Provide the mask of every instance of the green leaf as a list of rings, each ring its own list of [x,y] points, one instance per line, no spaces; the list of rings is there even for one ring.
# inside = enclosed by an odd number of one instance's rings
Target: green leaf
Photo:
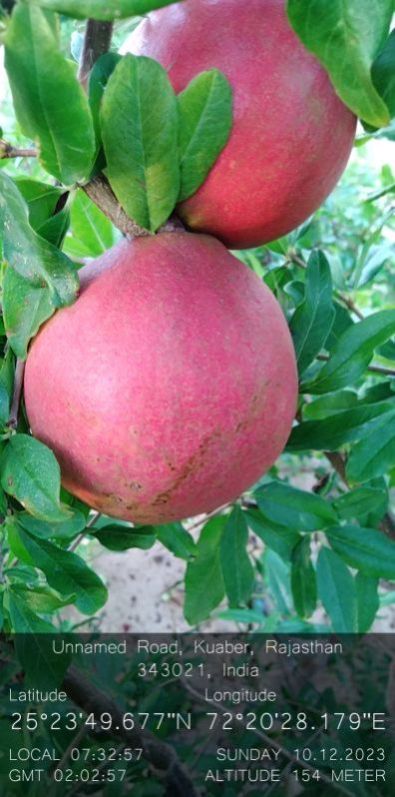
[[[383,243],[377,246],[371,246],[362,261],[360,271],[355,281],[355,288],[360,288],[368,284],[380,271],[383,267],[390,263],[393,257],[394,251],[393,245],[389,243]]]
[[[15,362],[11,351],[9,351],[1,363],[0,370],[0,426],[5,426],[9,418],[14,379],[14,372]]]
[[[87,99],[75,73],[75,66],[64,58],[59,49],[52,14],[43,11],[35,4],[17,3],[5,36],[5,62],[13,96],[16,115],[24,134],[38,143],[41,163],[48,172],[67,185],[86,179],[89,175],[95,152],[95,140],[92,120]]]
[[[13,593],[26,603],[27,606],[34,612],[46,614],[54,612],[75,602],[76,595],[62,596],[54,590],[45,585],[38,585],[31,589],[27,589],[21,584],[17,583],[13,585]]]
[[[231,608],[236,608],[247,603],[252,593],[255,577],[253,566],[247,551],[248,537],[248,527],[246,519],[242,510],[236,506],[227,520],[223,532],[221,542],[221,564],[226,593]]]
[[[286,616],[290,614],[293,610],[292,590],[291,589],[290,564],[285,562],[272,550],[269,549],[264,552],[263,560],[268,587],[274,599],[276,606],[280,613]]]
[[[395,465],[395,407],[392,412],[386,414],[376,419],[362,439],[352,448],[346,467],[347,476],[351,482],[365,482],[384,474]]]
[[[68,208],[65,208],[46,221],[40,229],[40,235],[56,247],[61,248],[70,223],[70,214]]]
[[[154,527],[149,526],[133,528],[131,525],[126,527],[126,524],[110,524],[98,529],[90,529],[89,533],[93,535],[103,546],[112,551],[118,552],[127,550],[133,548],[138,548],[146,550],[152,547],[156,541],[156,535]]]
[[[253,532],[263,541],[266,546],[272,549],[285,560],[289,560],[295,547],[300,539],[300,535],[296,531],[274,523],[267,520],[258,509],[253,508],[244,513],[248,524]]]
[[[6,267],[3,283],[3,316],[7,336],[11,347],[16,356],[23,360],[27,358],[27,350],[30,339],[35,336],[42,324],[54,313],[55,309],[51,300],[51,293],[48,287],[36,288],[10,267]]]
[[[389,110],[391,118],[395,117],[395,30],[393,30],[386,43],[374,62],[372,68],[372,78],[374,85],[386,104]]]
[[[76,298],[79,282],[76,270],[73,264],[62,252],[35,233],[29,222],[27,206],[15,184],[4,172],[0,171],[0,224],[3,228],[4,232],[3,254],[5,259],[15,270],[22,277],[30,282],[32,287],[39,288],[48,287],[54,308],[72,303]]]
[[[101,580],[85,563],[78,555],[63,549],[45,540],[34,537],[22,527],[18,527],[17,532],[20,544],[27,554],[26,561],[44,572],[49,585],[62,595],[76,595],[75,606],[83,613],[89,615],[93,614],[104,605],[108,596],[106,587]]]
[[[330,334],[325,344],[326,350],[330,353],[337,347],[340,337],[348,328],[353,326],[354,322],[348,310],[337,302],[334,300],[335,316],[334,323]]]
[[[166,72],[160,64],[146,57],[138,57],[128,54],[119,62],[109,79],[103,98],[101,109],[102,136],[107,164],[106,173],[114,193],[128,215],[142,227],[154,232],[168,219],[176,204],[180,185],[178,158],[178,111],[176,98]]]
[[[361,520],[370,514],[379,511],[384,514],[387,508],[388,502],[388,496],[386,491],[369,487],[358,488],[343,495],[339,498],[333,501],[333,506],[341,520]]]
[[[370,316],[348,328],[341,336],[330,358],[313,381],[301,386],[302,392],[321,394],[337,390],[350,384],[354,384],[363,374],[371,360],[375,349],[382,344],[395,333],[395,310],[383,310]]]
[[[302,618],[307,618],[311,616],[316,608],[317,598],[316,574],[311,561],[310,550],[310,538],[305,535],[295,547],[292,557],[291,584],[295,608],[298,614]]]
[[[210,614],[223,600],[225,593],[225,589],[220,559],[221,539],[226,519],[225,517],[218,517],[209,521],[202,530],[196,549],[196,558],[188,562],[185,579],[185,598],[184,615],[190,625],[195,625],[208,618]]]
[[[377,90],[372,78],[372,63],[383,45],[389,30],[393,9],[391,0],[333,0],[329,3],[325,0],[288,0],[288,13],[291,24],[306,47],[313,52],[329,73],[331,79],[341,99],[362,119],[374,127],[383,127],[389,124],[390,118],[389,110]]]
[[[356,597],[357,605],[358,633],[367,633],[375,619],[377,613],[380,607],[380,602],[378,590],[379,583],[377,578],[368,576],[361,572],[358,572],[355,578]]]
[[[347,525],[330,528],[325,531],[332,547],[345,562],[351,566],[362,571],[365,575],[369,575],[378,578],[384,578],[395,581],[395,543],[382,533],[376,530],[352,525]]]
[[[324,346],[333,325],[335,314],[332,298],[332,279],[329,264],[322,252],[313,252],[309,260],[306,277],[305,300],[296,310],[291,320],[290,327],[297,357],[298,369],[300,375],[304,372]]]
[[[253,624],[257,624],[260,626],[264,626],[267,621],[267,617],[263,614],[257,611],[250,609],[228,609],[220,612],[217,616],[221,619],[237,623]],[[263,630],[261,627],[259,630]]]
[[[21,596],[13,589],[7,592],[8,610],[13,631],[16,635],[15,640],[15,647],[18,658],[25,672],[26,681],[35,688],[50,689],[60,685],[70,662],[70,657],[55,655],[52,649],[52,642],[55,632],[54,625],[42,619],[32,610]]]
[[[111,222],[105,215],[89,198],[80,188],[74,196],[71,206],[71,225],[70,234],[66,239],[64,248],[67,254],[76,257],[96,257],[110,249],[116,242],[117,234]]]
[[[202,73],[192,80],[186,88],[178,97],[178,103],[180,118],[179,148],[181,177],[181,185],[178,199],[183,200],[194,194],[206,178],[210,170],[228,141],[232,127],[232,89],[226,77],[217,68]]]
[[[1,474],[1,484],[6,493],[17,499],[32,515],[41,520],[48,521],[64,521],[69,513],[66,507],[60,503],[60,469],[53,452],[42,443],[27,434],[16,434],[10,439],[3,452],[0,460]]]
[[[330,618],[335,633],[353,633],[357,631],[357,615],[356,596],[354,580],[349,570],[340,558],[330,549],[322,548],[317,561],[317,578],[318,592],[326,612]]]
[[[181,523],[172,523],[158,526],[156,529],[158,541],[160,542],[177,557],[188,560],[196,554],[196,545],[192,537],[187,530],[183,527]]]
[[[86,520],[84,516],[80,511],[70,508],[70,517],[61,522],[50,523],[40,520],[32,516],[25,512],[18,513],[17,520],[20,525],[34,536],[44,539],[51,539],[68,540],[72,539],[78,534],[85,530]]]
[[[303,422],[293,429],[286,449],[291,452],[310,450],[336,450],[345,443],[357,440],[368,431],[375,419],[380,416],[387,417],[391,415],[393,410],[393,403],[389,401],[383,401],[377,404],[361,404],[352,409],[337,413],[324,420]]]
[[[174,0],[111,0],[111,2],[105,2],[105,0],[29,0],[30,4],[38,5],[56,12],[79,19],[91,18],[106,21],[116,20],[145,14],[152,10],[160,8],[174,2]]]
[[[330,504],[318,495],[300,490],[281,482],[272,482],[259,488],[254,492],[260,511],[270,521],[285,527],[297,530],[312,531],[322,529],[335,522],[336,514]]]
[[[49,185],[40,181],[22,177],[15,180],[18,189],[28,207],[30,225],[39,236],[60,249],[70,222],[70,216],[67,204],[69,192],[57,187]]]
[[[101,144],[100,108],[104,92],[110,76],[123,56],[114,52],[107,52],[102,55],[95,63],[91,71],[89,78],[88,95],[93,121],[97,143]]]
[[[36,232],[39,232],[42,227],[55,212],[58,203],[64,192],[61,188],[28,178],[24,177],[15,179],[16,184],[19,191],[28,206],[29,216],[29,223]]]
[[[358,394],[354,391],[345,389],[336,393],[325,395],[303,406],[303,418],[307,420],[317,420],[326,419],[330,416],[353,407],[358,404]]]

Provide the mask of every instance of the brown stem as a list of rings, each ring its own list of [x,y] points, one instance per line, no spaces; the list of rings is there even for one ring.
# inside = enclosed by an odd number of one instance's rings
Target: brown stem
[[[349,485],[346,473],[346,461],[343,457],[339,452],[335,452],[325,451],[324,453],[326,457],[340,477],[346,486],[349,487]]]
[[[16,365],[14,380],[14,387],[9,419],[7,424],[9,428],[16,429],[18,424],[20,403],[22,394],[25,368],[25,362],[19,359],[18,358]]]
[[[349,485],[346,473],[346,459],[338,452],[330,452],[326,451],[324,453],[328,460],[336,471],[348,489],[349,489]],[[385,533],[390,539],[395,540],[395,520],[389,511],[383,518],[378,528]]]
[[[105,693],[92,684],[73,664],[67,672],[63,684],[65,690],[72,701],[86,712],[98,716],[107,711],[113,719],[113,727],[112,734],[124,741],[127,746],[136,748],[142,748],[144,757],[154,769],[158,771],[165,780],[172,797],[198,797],[198,793],[184,766],[180,761],[173,748],[150,733],[136,726],[131,730],[124,730],[122,711],[114,701]]]
[[[395,519],[389,511],[384,517],[381,522],[379,527],[390,539],[395,540]]]
[[[364,315],[355,304],[353,300],[342,293],[336,289],[335,296],[351,311],[362,321],[364,319]],[[300,267],[306,270],[307,265],[301,257],[295,252],[291,251],[292,252],[288,252],[288,257],[290,262],[294,263]]]
[[[38,153],[35,148],[21,148],[15,147],[11,144],[0,138],[0,159],[8,159],[20,157],[37,157]]]
[[[336,290],[336,295],[339,300],[352,312],[361,320],[364,320],[365,316],[363,314],[355,304],[353,300],[342,293]]]
[[[90,72],[93,66],[100,56],[107,52],[110,46],[113,28],[112,22],[105,22],[89,19],[87,22],[82,53],[80,61],[78,79],[86,89]]]
[[[376,373],[385,376],[395,376],[395,369],[388,368],[383,366],[373,364],[368,366],[367,370],[372,373]],[[328,362],[330,359],[329,355],[321,354],[317,355],[317,359],[324,362]]]
[[[68,550],[71,552],[75,551],[87,534],[89,534],[89,529],[92,528],[101,516],[101,512],[95,512],[94,514],[87,523],[84,531],[80,533],[70,546]]]
[[[96,176],[89,183],[81,187],[89,197],[123,234],[129,237],[140,237],[150,235],[149,231],[139,226],[131,219],[127,215],[118,202],[107,180],[102,176]]]

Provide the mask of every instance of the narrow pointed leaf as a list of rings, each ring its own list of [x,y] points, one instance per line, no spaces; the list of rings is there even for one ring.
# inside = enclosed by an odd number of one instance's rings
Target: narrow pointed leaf
[[[55,309],[51,300],[51,293],[48,287],[35,287],[10,267],[7,267],[3,281],[3,315],[6,333],[11,347],[15,354],[22,360],[26,359],[29,341],[38,331],[41,325],[54,313]]]
[[[287,444],[287,450],[291,452],[302,451],[310,449],[319,450],[336,450],[342,445],[359,439],[368,432],[377,418],[381,416],[388,418],[392,415],[394,401],[383,401],[376,404],[362,404],[344,412],[339,412],[322,420],[312,421],[305,421],[294,428]]]
[[[330,360],[326,363],[317,376],[312,382],[302,385],[302,392],[318,394],[330,392],[354,383],[361,377],[372,359],[375,349],[384,343],[395,334],[395,310],[382,310],[349,327],[341,336],[336,347],[331,354]]]
[[[335,316],[335,310],[333,305],[332,294],[333,287],[329,264],[322,252],[312,253],[309,260],[306,278],[305,300],[296,310],[291,321],[290,328],[294,343],[297,359],[299,375],[303,373],[323,347],[331,331]]]
[[[355,578],[355,582],[357,605],[358,629],[358,633],[367,633],[371,627],[380,608],[380,602],[378,589],[379,583],[378,579],[359,572]]]
[[[156,538],[155,529],[150,526],[135,528],[128,526],[114,523],[104,526],[97,530],[92,529],[93,536],[106,548],[112,551],[119,552],[135,548],[146,550],[150,549],[156,543]]]
[[[292,555],[291,584],[295,608],[299,616],[303,618],[308,618],[315,611],[317,600],[317,595],[316,574],[311,560],[310,543],[310,537],[304,536],[296,546]]]
[[[362,487],[345,493],[332,503],[341,520],[359,520],[373,513],[381,513],[381,517],[386,512],[388,504],[388,495],[385,490],[377,489],[370,487]]]
[[[95,143],[93,125],[87,98],[77,79],[75,65],[64,57],[59,50],[54,17],[33,3],[17,3],[5,36],[5,63],[12,91],[17,118],[25,135],[37,142],[43,167],[60,181],[68,185],[89,178],[95,152]]]
[[[375,61],[372,67],[372,77],[374,85],[386,104],[390,112],[391,118],[395,118],[395,30],[393,30],[387,41]]]
[[[248,528],[246,519],[241,509],[237,506],[232,512],[225,525],[221,540],[221,564],[227,597],[231,608],[236,608],[247,603],[251,595],[254,584],[254,571],[247,551],[248,537]]]
[[[0,371],[0,426],[4,426],[8,421],[12,397],[14,378],[15,361],[11,351],[9,351],[1,362]]]
[[[101,121],[102,135],[107,165],[106,173],[114,193],[127,214],[142,227],[154,232],[167,220],[175,207],[179,190],[178,139],[178,116],[177,101],[166,72],[158,63],[149,58],[126,55],[117,65],[108,82],[101,105]]]
[[[332,622],[333,628],[339,633],[352,633],[357,631],[357,613],[356,594],[354,580],[348,568],[339,556],[328,548],[322,548],[317,561],[317,576],[318,592],[326,611]]]
[[[160,8],[174,2],[174,0],[113,0],[109,1],[105,0],[27,0],[34,5],[39,5],[43,7],[78,19],[91,18],[99,20],[108,21],[121,19],[129,17],[142,15],[152,10]]]
[[[378,530],[351,525],[332,527],[326,531],[331,546],[346,563],[362,571],[364,574],[379,578],[384,578],[395,581],[395,543]]]
[[[107,589],[101,580],[92,569],[88,567],[81,557],[54,544],[45,540],[34,537],[20,526],[17,531],[20,544],[27,554],[26,561],[44,572],[49,585],[62,595],[76,594],[75,605],[83,614],[93,614],[104,605],[107,599]]]
[[[228,140],[232,126],[232,90],[227,78],[219,71],[214,69],[198,75],[178,97],[178,101],[180,117],[180,155],[181,183],[179,200],[183,200],[195,193],[205,179]]]
[[[60,686],[70,661],[69,655],[60,656],[53,653],[52,646],[52,640],[57,631],[52,624],[38,616],[30,607],[21,594],[14,589],[10,589],[7,594],[8,609],[13,630],[16,634],[15,641],[16,652],[20,662],[25,671],[26,682],[35,688],[48,689]]]
[[[194,559],[188,562],[185,579],[185,598],[184,615],[190,625],[195,625],[208,618],[211,613],[221,602],[225,594],[224,578],[222,574],[220,553],[221,549],[221,540],[226,518],[220,517],[211,520],[203,528],[197,546],[196,555]]]
[[[42,443],[27,434],[16,434],[10,439],[3,452],[0,460],[1,474],[1,484],[5,492],[19,501],[30,514],[39,519],[46,521],[64,521],[69,513],[66,507],[60,504],[60,469],[53,452]]]
[[[29,281],[34,288],[41,288],[47,286],[50,292],[52,305],[58,307],[72,303],[76,298],[79,282],[77,273],[73,263],[58,249],[36,233],[31,226],[29,221],[28,208],[15,183],[4,172],[0,172],[0,227],[3,231],[4,238],[3,249],[4,258],[20,276]]]
[[[181,523],[172,523],[158,526],[156,529],[158,537],[158,541],[174,554],[177,557],[188,561],[196,554],[196,545],[190,533],[183,527]]]
[[[297,489],[282,482],[271,482],[255,490],[255,495],[260,511],[268,520],[285,527],[297,530],[310,531],[318,530],[333,524],[336,518],[336,514],[330,504],[318,495]]]
[[[390,121],[390,113],[385,101],[380,95],[372,78],[372,65],[388,34],[393,11],[392,0],[330,0],[288,0],[288,16],[294,29],[306,47],[313,52],[326,69],[340,97],[354,112],[366,122],[375,127],[387,126]]]
[[[395,466],[395,407],[392,412],[378,418],[359,442],[352,449],[347,464],[347,477],[354,482],[365,482],[382,475]]]

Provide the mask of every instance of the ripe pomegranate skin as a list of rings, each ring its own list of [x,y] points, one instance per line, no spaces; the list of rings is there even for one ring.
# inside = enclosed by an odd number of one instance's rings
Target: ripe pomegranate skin
[[[212,237],[177,231],[121,243],[82,270],[82,292],[74,305],[58,311],[33,340],[27,361],[25,379],[25,403],[33,434],[53,449],[60,463],[64,487],[93,507],[110,515],[142,523],[162,523],[209,511],[230,500],[252,485],[277,458],[288,438],[296,408],[297,378],[294,352],[286,321],[276,300],[260,279]]]
[[[195,194],[180,205],[179,213],[189,228],[214,235],[231,248],[253,247],[278,238],[301,224],[319,207],[335,186],[347,163],[355,136],[356,118],[337,97],[326,73],[319,63],[304,47],[291,28],[286,15],[285,0],[185,0],[151,13],[130,36],[124,50],[156,59],[167,69],[174,88],[179,93],[199,72],[216,67],[228,77],[234,91],[234,123],[231,137],[205,182]]]

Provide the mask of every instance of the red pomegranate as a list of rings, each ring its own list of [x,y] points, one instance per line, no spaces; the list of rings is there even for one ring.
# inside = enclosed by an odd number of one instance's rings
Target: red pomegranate
[[[53,449],[60,463],[64,486],[91,506],[110,515],[142,523],[162,523],[209,511],[235,498],[254,483],[274,462],[286,443],[296,410],[297,378],[294,352],[288,327],[276,299],[256,275],[234,257],[213,237],[177,232],[122,242],[82,270],[82,292],[74,305],[59,311],[46,323],[32,343],[27,362],[25,378],[25,403],[33,434]]]
[[[155,58],[167,69],[174,88],[178,93],[200,72],[216,67],[228,77],[234,91],[234,125],[230,140],[201,188],[179,206],[179,214],[191,230],[214,234],[232,249],[257,246],[286,234],[307,219],[322,203],[335,186],[347,163],[354,140],[356,119],[337,96],[327,74],[316,59],[306,50],[293,31],[287,18],[285,0],[185,0],[151,13],[136,29],[127,42],[126,51]]]

